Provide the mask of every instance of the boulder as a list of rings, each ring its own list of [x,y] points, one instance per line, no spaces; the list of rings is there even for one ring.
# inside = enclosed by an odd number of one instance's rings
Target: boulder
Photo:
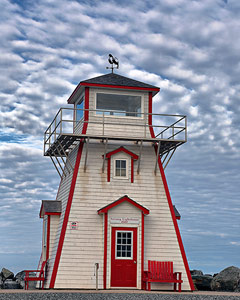
[[[195,275],[203,275],[203,272],[200,270],[190,270],[190,272],[192,276]]]
[[[210,275],[192,275],[193,282],[197,290],[211,290],[211,283],[213,279],[214,278]]]
[[[19,283],[11,279],[6,279],[3,284],[3,289],[19,289],[20,287]]]
[[[5,268],[2,268],[1,274],[2,276],[3,281],[5,281],[7,279],[13,279],[14,277],[14,273],[9,270]]]
[[[0,274],[0,289],[4,288],[3,287],[3,281],[1,273]]]
[[[214,277],[211,283],[211,287],[213,291],[237,291],[240,287],[240,269],[234,266],[232,266],[223,270]]]

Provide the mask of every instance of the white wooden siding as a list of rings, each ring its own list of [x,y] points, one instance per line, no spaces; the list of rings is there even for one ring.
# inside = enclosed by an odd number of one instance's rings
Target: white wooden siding
[[[45,287],[48,288],[50,282],[54,264],[59,240],[63,222],[66,207],[70,189],[72,179],[73,171],[69,174],[65,167],[65,171],[67,175],[65,178],[63,175],[62,180],[61,180],[57,197],[56,201],[61,201],[62,208],[62,212],[60,217],[59,220],[58,227],[55,234],[55,239],[52,245],[51,251],[51,255],[49,260],[48,271],[46,275],[46,280]],[[72,151],[68,157],[70,160],[73,166],[75,165],[76,157],[78,149],[77,145]]]
[[[56,215],[51,215],[50,218],[50,233],[49,250],[49,259],[51,259],[52,255],[52,250],[53,250],[56,237],[56,234],[58,229],[60,216]]]
[[[98,262],[100,264],[99,275],[99,288],[103,288],[103,265],[104,243],[104,234],[103,217],[97,214],[97,210],[118,199],[126,194],[131,198],[150,210],[150,214],[145,217],[145,271],[147,268],[147,260],[157,260],[162,261],[171,260],[174,264],[174,270],[182,272],[183,278],[183,290],[190,290],[187,276],[178,243],[172,219],[160,174],[154,175],[154,169],[156,156],[154,149],[150,143],[143,146],[141,164],[141,170],[139,176],[137,173],[137,162],[134,162],[134,184],[127,180],[112,180],[107,183],[107,167],[102,174],[102,155],[104,152],[104,146],[101,142],[94,143],[90,142],[89,147],[86,173],[84,171],[85,147],[84,147],[72,203],[69,219],[69,221],[78,221],[78,230],[71,230],[68,224],[55,284],[55,288],[84,288],[95,289],[94,265]],[[63,203],[63,217],[69,190],[70,180],[69,183],[61,186],[58,199],[62,199]],[[130,146],[125,147],[134,153],[139,154],[139,146],[132,143]],[[109,269],[110,263],[108,254],[107,278],[108,288],[110,280],[110,273]],[[169,289],[169,285],[158,284],[152,288]],[[107,151],[111,151],[124,144],[115,145],[109,145]],[[138,288],[140,288],[139,278],[141,272],[138,272]],[[61,225],[57,235],[59,237]],[[56,252],[57,242],[54,247]],[[140,229],[138,235],[141,237]],[[110,235],[110,229],[107,234]]]

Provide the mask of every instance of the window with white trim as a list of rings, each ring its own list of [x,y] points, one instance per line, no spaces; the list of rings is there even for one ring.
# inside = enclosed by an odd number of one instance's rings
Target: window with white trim
[[[131,231],[116,231],[116,255],[115,253],[116,259],[132,259],[133,255],[133,232]]]
[[[84,97],[82,96],[77,102],[75,105],[75,119],[76,121],[80,121],[83,117],[84,101]]]
[[[114,177],[119,178],[128,178],[128,164],[126,159],[115,159],[114,162]]]
[[[96,93],[96,106],[97,114],[103,114],[103,110],[104,111],[104,115],[125,116],[132,117],[141,117],[142,107],[142,97],[139,95],[120,94],[102,93]]]

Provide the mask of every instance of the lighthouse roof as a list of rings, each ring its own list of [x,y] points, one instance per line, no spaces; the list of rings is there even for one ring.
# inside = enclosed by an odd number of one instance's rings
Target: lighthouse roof
[[[84,80],[80,82],[68,100],[68,103],[74,103],[76,99],[76,96],[79,96],[79,94],[83,89],[85,87],[89,87],[110,88],[122,89],[150,91],[153,92],[153,97],[160,90],[158,87],[139,81],[114,73],[110,73],[103,75],[99,76],[89,79]]]

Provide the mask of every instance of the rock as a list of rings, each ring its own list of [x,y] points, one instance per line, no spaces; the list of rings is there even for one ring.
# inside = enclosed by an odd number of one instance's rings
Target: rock
[[[0,289],[4,288],[3,287],[3,281],[1,273],[0,274]]]
[[[5,268],[3,268],[1,272],[2,278],[4,282],[6,279],[13,279],[14,277],[14,273],[9,270]]]
[[[232,266],[221,271],[218,275],[214,277],[211,283],[211,286],[212,290],[217,291],[237,291],[240,287],[240,269],[236,267]]]
[[[195,286],[198,290],[211,290],[211,283],[213,279],[214,278],[210,275],[192,275],[193,282]]]
[[[203,272],[200,270],[190,270],[190,272],[192,276],[195,275],[203,275]]]
[[[20,287],[19,283],[15,281],[14,281],[11,279],[6,279],[3,284],[3,289],[19,289]]]

